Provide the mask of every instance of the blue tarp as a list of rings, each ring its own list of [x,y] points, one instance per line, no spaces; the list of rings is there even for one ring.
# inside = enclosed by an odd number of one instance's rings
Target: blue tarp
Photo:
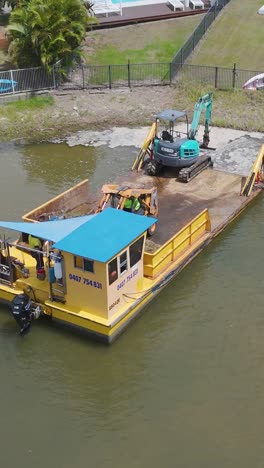
[[[131,243],[158,220],[154,218],[129,213],[111,208],[108,208],[98,214],[76,218],[36,223],[20,222],[0,222],[0,227],[34,235],[43,239],[55,242],[54,248],[80,256],[102,262],[106,262]]]
[[[48,240],[53,242],[57,242],[80,226],[80,225],[88,222],[96,215],[90,215],[88,216],[78,217],[61,220],[48,221],[36,223],[28,222],[0,222],[0,227],[20,232],[23,232],[27,234],[31,234],[42,239]]]

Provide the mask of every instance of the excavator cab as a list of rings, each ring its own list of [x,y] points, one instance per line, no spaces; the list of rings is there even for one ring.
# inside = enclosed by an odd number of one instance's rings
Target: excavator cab
[[[102,187],[103,195],[95,212],[98,213],[104,210],[105,208],[110,207],[134,213],[140,215],[154,217],[158,217],[158,204],[157,189],[154,187],[147,189],[125,186],[106,184]],[[149,236],[153,235],[157,226],[155,224],[149,228],[148,233]]]
[[[164,166],[168,167],[179,168],[179,179],[183,180],[187,182],[207,167],[211,166],[212,162],[210,157],[200,156],[200,148],[208,148],[209,140],[209,126],[211,118],[212,96],[212,92],[199,98],[195,106],[191,124],[189,127],[188,117],[186,112],[170,109],[158,113],[155,117],[155,123],[156,133],[153,142],[153,151],[151,157],[145,166],[146,171],[148,175],[156,176]],[[197,132],[199,127],[200,117],[203,110],[205,110],[205,126],[204,131],[203,142],[201,145],[196,139]],[[181,122],[185,120],[186,132],[179,132],[176,126]],[[191,169],[187,172],[186,168],[194,168],[193,174]]]
[[[188,117],[186,112],[178,111],[179,110],[168,109],[156,114],[155,118],[156,124],[157,130],[158,128],[159,139],[164,141],[168,141],[172,143],[179,138],[181,133],[177,130],[176,125],[183,123],[186,127],[186,131],[184,135],[187,136],[189,130],[189,126]]]
[[[146,167],[147,173],[151,175],[157,175],[160,170],[163,166],[180,168],[190,166],[195,163],[199,155],[199,143],[195,140],[189,140],[188,136],[189,130],[188,116],[185,112],[169,109],[156,115],[157,126],[160,130],[154,140],[153,158],[148,163]],[[176,125],[184,120],[186,128],[186,132],[184,133],[176,129]]]

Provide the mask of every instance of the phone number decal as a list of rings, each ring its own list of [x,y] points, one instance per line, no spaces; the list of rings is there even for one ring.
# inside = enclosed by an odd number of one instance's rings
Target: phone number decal
[[[117,290],[119,290],[135,276],[138,274],[138,269],[135,269],[132,273],[125,278],[122,282],[117,285]]]
[[[102,283],[96,281],[92,281],[91,279],[86,278],[70,273],[69,275],[69,279],[86,285],[89,286],[96,287],[94,288],[102,289]]]

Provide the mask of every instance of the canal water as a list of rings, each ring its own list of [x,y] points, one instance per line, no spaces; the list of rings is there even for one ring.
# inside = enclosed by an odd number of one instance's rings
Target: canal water
[[[110,347],[99,345],[46,321],[35,322],[31,333],[21,340],[14,321],[2,306],[0,313],[0,468],[175,468],[262,468],[264,457],[264,281],[263,276],[264,200],[261,195],[252,206],[186,268],[145,310],[143,315]],[[88,176],[93,189],[127,171],[129,155],[136,154],[136,148],[100,146],[93,147],[46,144],[32,146],[16,146],[12,144],[0,144],[1,219],[19,220],[21,215]]]

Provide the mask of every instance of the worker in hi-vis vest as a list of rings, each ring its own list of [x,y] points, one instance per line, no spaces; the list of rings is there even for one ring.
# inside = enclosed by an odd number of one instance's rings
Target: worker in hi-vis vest
[[[31,256],[35,259],[37,263],[36,265],[36,269],[42,268],[44,267],[43,254],[41,253],[42,249],[42,244],[40,239],[31,235],[28,236],[28,241],[30,249],[35,249],[32,251],[30,251]]]
[[[124,211],[126,211],[130,212],[135,213],[140,209],[141,205],[139,199],[135,197],[130,197],[132,198],[127,198],[124,205]]]

